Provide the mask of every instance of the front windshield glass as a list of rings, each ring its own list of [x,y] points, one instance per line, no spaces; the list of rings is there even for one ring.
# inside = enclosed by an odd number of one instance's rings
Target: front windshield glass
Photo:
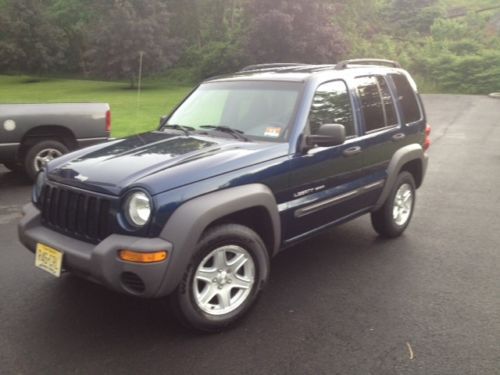
[[[277,141],[286,141],[302,85],[298,82],[243,81],[234,81],[232,82],[213,82],[200,85],[198,89],[194,91],[168,119],[167,125],[175,125],[188,126],[197,130],[209,130],[205,126],[219,126],[228,127],[243,132],[244,135],[256,140]]]

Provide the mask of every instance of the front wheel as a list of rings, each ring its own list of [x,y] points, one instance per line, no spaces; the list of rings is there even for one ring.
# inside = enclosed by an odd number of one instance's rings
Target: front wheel
[[[24,162],[25,170],[28,176],[33,180],[34,180],[39,170],[46,164],[52,160],[70,151],[68,149],[63,143],[53,140],[43,140],[36,143],[30,147],[26,154]]]
[[[269,272],[269,258],[264,244],[260,237],[250,228],[235,224],[227,224],[209,230],[202,238],[181,283],[173,294],[169,298],[170,302],[181,322],[190,327],[209,332],[220,331],[238,320],[247,312],[254,303],[268,278]]]
[[[399,175],[389,196],[383,206],[371,214],[371,220],[373,228],[383,237],[393,238],[401,235],[409,224],[413,213],[415,202],[415,184],[413,176],[408,171],[402,171]]]

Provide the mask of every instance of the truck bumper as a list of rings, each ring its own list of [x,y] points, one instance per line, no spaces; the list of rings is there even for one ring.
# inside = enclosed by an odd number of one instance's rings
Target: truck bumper
[[[422,182],[424,178],[427,170],[428,165],[429,157],[427,153],[424,153],[423,159],[422,162]]]
[[[109,236],[98,244],[93,244],[78,240],[59,233],[45,227],[41,223],[40,211],[31,203],[23,207],[24,215],[18,225],[18,232],[21,243],[34,253],[38,242],[63,252],[63,269],[90,280],[96,282],[116,291],[143,297],[158,297],[162,295],[161,289],[170,261],[170,255],[174,246],[169,242],[160,238],[145,238],[114,234]],[[118,251],[124,249],[142,252],[167,251],[169,255],[166,260],[156,263],[143,264],[127,262],[118,258]]]

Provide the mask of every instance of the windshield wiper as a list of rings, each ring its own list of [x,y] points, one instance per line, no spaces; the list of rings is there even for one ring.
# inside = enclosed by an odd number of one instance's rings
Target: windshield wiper
[[[169,128],[183,131],[186,136],[189,136],[191,132],[195,130],[193,127],[175,124],[165,124],[167,125],[163,125],[162,128]]]
[[[239,139],[245,141],[250,141],[250,138],[249,138],[245,136],[243,131],[225,126],[207,125],[201,125],[200,128],[213,130],[223,132],[229,134],[231,134],[234,138]]]

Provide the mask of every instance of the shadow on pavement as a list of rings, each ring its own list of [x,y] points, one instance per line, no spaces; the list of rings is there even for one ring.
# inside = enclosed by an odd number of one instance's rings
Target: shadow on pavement
[[[0,164],[0,188],[10,188],[23,187],[30,186],[32,183],[27,176],[22,173],[16,172],[12,172],[8,170]]]
[[[110,344],[120,336],[123,340],[133,337],[139,341],[163,341],[168,338],[187,339],[201,335],[182,327],[162,300],[142,299],[119,294],[108,290],[103,287],[67,273],[59,280],[47,278],[38,286],[44,295],[40,301],[44,306],[39,308],[36,325],[41,335],[47,335],[50,331],[55,344],[63,346],[65,341],[74,335],[79,337],[93,335],[100,337]],[[274,315],[288,312],[289,292],[293,291],[297,300],[306,302],[311,296],[311,291],[318,291],[318,285],[324,285],[333,276],[348,288],[350,277],[344,278],[355,268],[364,268],[376,258],[384,257],[385,241],[378,239],[371,230],[363,225],[343,226],[342,230],[333,230],[289,249],[273,260],[271,278],[268,286],[254,312],[249,315],[236,330],[258,329],[260,319],[269,319]]]

